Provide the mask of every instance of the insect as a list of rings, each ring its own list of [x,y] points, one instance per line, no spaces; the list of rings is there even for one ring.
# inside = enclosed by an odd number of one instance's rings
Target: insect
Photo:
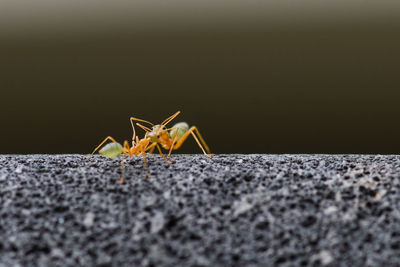
[[[132,147],[129,146],[129,142],[125,140],[123,146],[110,136],[106,137],[94,150],[91,154],[92,155],[108,141],[113,141],[103,147],[99,152],[102,156],[113,158],[118,156],[122,153],[123,157],[121,167],[121,176],[120,183],[123,183],[124,179],[124,168],[125,156],[127,155],[131,157],[134,155],[143,157],[143,161],[147,177],[150,178],[150,176],[146,160],[147,155],[153,153],[156,146],[160,154],[168,164],[172,164],[169,160],[172,150],[179,149],[190,134],[191,134],[205,155],[212,156],[208,147],[201,135],[196,126],[192,126],[189,130],[189,126],[186,122],[181,122],[168,129],[166,125],[179,115],[181,111],[179,111],[166,119],[160,125],[155,125],[148,121],[132,117],[130,119],[133,132],[132,141]],[[136,133],[133,121],[137,121],[149,124],[153,127],[151,129],[139,123],[136,123],[139,127],[146,131],[145,137],[140,140]],[[160,145],[165,149],[169,151],[167,158],[163,155]]]
[[[189,125],[185,122],[180,122],[168,129],[165,126],[181,113],[179,111],[174,114],[166,119],[160,124],[155,125],[149,121],[139,120],[149,124],[153,127],[151,129],[139,123],[135,124],[147,132],[146,133],[145,137],[149,139],[152,144],[149,147],[155,144],[159,151],[161,156],[165,158],[160,148],[160,144],[164,149],[169,150],[167,158],[169,159],[173,150],[179,149],[190,134],[191,134],[205,155],[211,157],[212,155],[210,152],[209,148],[205,142],[196,126],[189,127]],[[153,153],[154,147],[152,147],[149,153]]]
[[[92,156],[98,149],[100,154],[106,157],[114,158],[122,154],[123,156],[121,164],[121,174],[120,183],[123,183],[124,179],[124,172],[125,156],[127,155],[131,157],[135,155],[138,156],[143,155],[143,161],[147,177],[150,178],[150,176],[147,165],[146,159],[147,155],[147,151],[152,149],[156,145],[152,143],[149,147],[150,140],[147,138],[140,139],[136,134],[135,128],[133,124],[134,120],[138,121],[142,121],[142,120],[131,117],[130,120],[133,132],[132,141],[132,145],[130,148],[128,140],[124,140],[123,146],[119,143],[111,136],[106,137],[93,151],[91,154]],[[100,150],[99,149],[108,141],[112,141],[106,145]]]

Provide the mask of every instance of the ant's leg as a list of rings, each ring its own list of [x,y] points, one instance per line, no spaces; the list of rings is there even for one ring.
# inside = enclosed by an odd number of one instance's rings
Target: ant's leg
[[[162,152],[160,146],[159,147],[158,143],[156,143],[157,148],[160,154],[168,164],[171,164],[172,162],[168,160],[167,161],[167,157],[166,159]]]
[[[169,152],[167,158],[169,159],[171,155],[174,145],[175,144],[177,140],[177,136],[174,136],[171,146],[169,150]]]
[[[123,157],[121,163],[121,174],[120,181],[119,181],[121,185],[124,181],[124,174],[125,168],[124,170],[125,166],[125,153],[123,153]]]
[[[151,179],[150,178],[150,174],[148,168],[148,166],[146,160],[147,155],[146,154],[142,154],[143,156],[143,162],[147,178]]]
[[[147,152],[147,150],[151,150],[147,153],[152,154],[154,150],[156,145],[158,144],[156,143],[154,143],[152,144],[145,149],[145,152]]]
[[[154,146],[152,147],[151,147],[150,151],[147,153],[152,154],[154,152],[155,146]]]
[[[110,136],[106,137],[100,144],[100,145],[97,146],[91,154],[92,155],[108,140],[110,140],[115,143],[117,143],[117,141],[113,138]]]
[[[177,111],[176,113],[164,120],[161,124],[163,126],[165,126],[177,116],[180,114],[180,111]]]
[[[204,154],[208,156],[212,156],[212,154],[210,154],[210,151],[204,140],[201,136],[199,132],[196,127],[197,126],[192,126],[182,137],[173,148],[174,150],[179,148],[187,138],[190,135],[188,134],[192,134],[192,135],[200,148],[201,148]],[[207,150],[208,154],[207,154],[197,137],[193,132],[194,130],[198,135],[202,143],[206,149]]]
[[[203,138],[200,133],[196,126],[194,126],[190,129],[193,129],[196,133],[205,149],[209,154],[211,154],[210,150],[208,146]]]
[[[176,126],[172,127],[164,130],[166,131],[170,131],[176,129],[180,128],[178,127],[180,126]]]
[[[125,156],[126,154],[131,157],[133,156],[130,150],[129,143],[129,142],[125,140],[124,142],[123,151],[123,157],[121,163],[121,174],[120,183],[122,184],[124,180],[125,166]]]
[[[130,149],[129,142],[125,140],[124,142],[123,149],[123,153],[126,154],[128,154],[131,158],[132,156],[132,155],[130,151]]]

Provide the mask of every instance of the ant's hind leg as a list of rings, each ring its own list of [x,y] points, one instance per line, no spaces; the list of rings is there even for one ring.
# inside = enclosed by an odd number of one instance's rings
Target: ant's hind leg
[[[98,145],[90,155],[90,156],[94,154],[106,141],[111,140],[112,142],[117,143],[117,141],[113,138],[110,136],[106,137],[100,144],[101,145]]]
[[[210,149],[209,148],[205,141],[202,137],[198,129],[196,129],[198,128],[194,126],[190,129],[193,129],[196,133],[204,147],[207,152],[211,155]],[[193,132],[192,135],[194,136]]]
[[[204,154],[204,155],[209,156],[211,157],[212,155],[207,145],[204,140],[201,136],[196,126],[192,126],[182,137],[176,144],[173,149],[175,149],[174,150],[179,148],[187,138],[189,135],[190,134],[191,134],[197,143],[198,145],[202,150]],[[199,138],[198,140],[197,136],[194,133],[193,131],[195,131]],[[207,151],[208,153],[205,152]],[[201,143],[199,142],[201,141]],[[204,146],[204,148],[202,147]],[[200,141],[199,140],[200,138]],[[202,145],[203,143],[203,146]]]

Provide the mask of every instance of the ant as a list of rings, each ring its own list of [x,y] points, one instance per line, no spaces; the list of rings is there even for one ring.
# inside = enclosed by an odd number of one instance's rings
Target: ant
[[[132,147],[129,146],[129,142],[125,140],[123,146],[110,136],[106,137],[94,150],[91,154],[92,155],[108,140],[113,142],[104,146],[98,153],[108,158],[114,158],[122,154],[123,158],[121,164],[121,174],[120,183],[123,183],[124,179],[124,172],[125,156],[127,155],[131,157],[134,155],[138,156],[142,155],[147,177],[150,178],[150,174],[148,170],[146,159],[148,153],[152,154],[156,146],[160,154],[168,164],[172,164],[163,154],[159,145],[160,144],[164,149],[169,150],[168,158],[170,158],[172,150],[177,150],[191,133],[199,146],[202,150],[204,154],[211,157],[210,150],[199,132],[196,126],[192,126],[189,130],[189,125],[184,122],[177,123],[172,127],[166,130],[165,126],[177,116],[179,115],[180,111],[179,111],[166,119],[159,125],[155,125],[150,122],[137,118],[131,117],[130,120],[133,132],[132,141]],[[137,137],[133,121],[139,121],[152,125],[152,130],[138,123],[135,123],[141,128],[146,131],[145,137],[142,140]],[[198,135],[198,139],[194,133],[194,131]],[[200,144],[199,139],[203,145]]]
[[[122,154],[123,156],[121,164],[121,174],[120,183],[123,183],[124,179],[124,172],[125,156],[133,157],[133,155],[139,156],[142,155],[143,157],[143,161],[146,172],[147,177],[150,178],[150,176],[147,165],[146,159],[147,155],[147,151],[154,148],[155,144],[151,144],[149,147],[150,140],[147,138],[140,139],[136,134],[135,128],[133,124],[133,120],[140,121],[144,121],[142,120],[131,117],[130,119],[133,132],[132,141],[132,145],[130,148],[128,140],[124,140],[123,146],[119,143],[111,136],[106,137],[93,151],[91,154],[92,155],[107,141],[109,140],[113,143],[109,143],[99,150],[99,154],[110,158],[114,158]]]
[[[161,156],[165,159],[165,158],[160,148],[160,144],[164,149],[169,150],[167,158],[169,159],[173,150],[179,149],[190,134],[191,134],[205,155],[211,157],[212,155],[210,152],[209,148],[205,142],[196,126],[192,126],[189,130],[189,125],[185,122],[180,122],[176,124],[172,127],[168,129],[165,128],[165,126],[181,113],[179,111],[174,114],[166,119],[159,125],[155,125],[149,121],[139,120],[149,124],[153,127],[151,129],[139,123],[135,124],[147,132],[146,133],[145,138],[148,138],[152,144],[156,146],[159,151]],[[149,153],[153,153],[154,147],[152,147]],[[166,159],[168,163],[172,163],[170,162]]]

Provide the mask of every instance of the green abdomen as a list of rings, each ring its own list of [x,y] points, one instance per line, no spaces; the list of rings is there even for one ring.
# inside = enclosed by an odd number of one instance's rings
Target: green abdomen
[[[99,151],[99,155],[100,154],[106,157],[112,158],[116,157],[122,153],[123,149],[123,147],[118,143],[110,143],[106,145]]]
[[[177,140],[181,139],[185,133],[189,130],[189,125],[185,122],[180,122],[176,124],[171,128],[173,128],[177,127],[176,129],[172,129],[169,134],[170,134],[170,137],[173,138],[176,136],[177,136]]]

